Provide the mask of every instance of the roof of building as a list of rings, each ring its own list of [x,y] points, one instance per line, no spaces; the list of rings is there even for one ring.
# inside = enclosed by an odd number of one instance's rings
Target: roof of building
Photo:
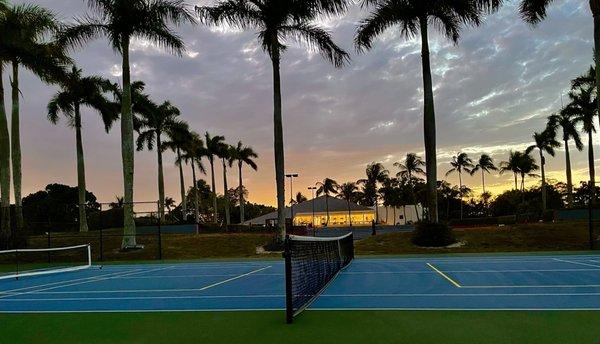
[[[328,207],[330,213],[332,212],[348,211],[348,203],[344,200],[330,196],[329,197],[321,196],[311,200],[309,200],[293,206],[294,214],[309,214],[313,212],[313,201],[314,203],[314,213],[322,213],[326,212]],[[272,220],[277,219],[277,211],[275,211],[244,222],[244,224],[255,223],[263,223],[268,220]],[[356,204],[357,203],[350,202],[350,211],[374,211],[374,209],[372,208]],[[285,215],[287,219],[291,217],[290,207],[285,207]]]

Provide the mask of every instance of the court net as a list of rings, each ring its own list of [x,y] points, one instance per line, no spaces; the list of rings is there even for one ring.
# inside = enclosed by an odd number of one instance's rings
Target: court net
[[[91,267],[91,249],[89,244],[75,246],[39,249],[16,249],[0,251],[0,280],[5,279],[65,272],[81,270]]]
[[[308,307],[337,275],[340,271],[350,264],[354,257],[354,250],[353,233],[344,236],[332,238],[323,238],[296,236],[290,235],[286,236],[285,246],[286,306],[286,318],[288,323],[292,322],[294,317]]]

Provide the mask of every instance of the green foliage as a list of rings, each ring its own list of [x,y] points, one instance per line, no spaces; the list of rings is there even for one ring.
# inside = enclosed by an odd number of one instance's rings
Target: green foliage
[[[447,246],[456,242],[452,229],[447,224],[421,222],[416,225],[416,228],[413,232],[411,240],[413,244],[426,247],[442,247]]]
[[[542,216],[541,191],[541,187],[533,187],[524,191],[511,190],[506,191],[495,198],[490,207],[491,213],[495,216],[522,214],[532,214],[538,217]],[[548,209],[560,209],[564,208],[563,196],[554,185],[546,185],[547,199],[547,205]]]
[[[25,222],[25,228],[34,232],[44,232],[55,228],[52,226],[57,226],[63,231],[77,229],[78,215],[78,188],[60,184],[48,184],[45,189],[26,196],[23,200],[23,210]],[[96,202],[97,198],[93,193],[86,191],[86,210],[89,212],[99,211],[100,205]]]

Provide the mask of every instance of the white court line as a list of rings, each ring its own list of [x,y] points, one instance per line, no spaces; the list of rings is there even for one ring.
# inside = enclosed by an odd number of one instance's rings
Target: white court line
[[[235,276],[231,278],[199,288],[181,288],[159,289],[132,289],[110,290],[94,290],[84,291],[80,290],[72,291],[60,291],[48,292],[49,289],[42,289],[38,291],[32,291],[31,294],[84,294],[119,293],[145,293],[168,292],[192,292],[203,291],[214,287],[220,285],[254,274],[272,267],[273,266],[267,266],[250,272]],[[123,276],[114,276],[110,278],[116,279]],[[6,296],[17,295],[22,295],[18,293],[8,295]],[[145,270],[146,272],[151,271],[157,271],[155,270]]]
[[[145,276],[135,276],[117,277],[114,279],[150,279],[173,278],[191,278],[214,277],[222,277],[237,276],[237,274],[211,274],[189,275],[167,275]],[[284,276],[284,273],[261,273],[260,276]]]
[[[451,278],[443,272],[436,268],[436,267],[429,263],[427,263],[428,266],[444,278],[458,288],[461,288],[461,285],[456,281]]]
[[[0,299],[7,297],[29,294],[65,287],[101,281],[111,279],[115,277],[113,273],[111,276],[97,276],[97,278],[89,280],[71,283],[59,285],[41,289],[22,292],[12,293],[5,295],[0,295]],[[170,266],[165,267],[161,268],[147,270],[147,269],[141,271],[137,271],[125,273],[120,273],[124,275],[128,275],[158,271],[164,270],[170,268]]]
[[[239,279],[258,272],[271,268],[273,266],[268,266],[263,268],[257,269],[252,271],[232,278],[227,279],[223,281],[219,282],[200,288],[199,291],[207,290],[208,289]]]
[[[480,293],[460,294],[434,293],[430,294],[416,293],[407,293],[405,294],[323,294],[319,297],[338,298],[370,298],[375,297],[379,298],[402,297],[445,297],[502,297],[535,297],[558,296],[600,296],[600,293]],[[164,299],[242,299],[265,298],[282,298],[286,295],[271,294],[273,295],[228,295],[212,296],[208,295],[198,296],[143,296],[121,297],[85,297],[63,298],[34,298],[12,299],[6,299],[0,300],[0,302],[28,302],[51,301],[61,302],[62,301],[89,301],[112,300],[141,300]]]
[[[594,269],[589,268],[587,269],[522,269],[494,270],[444,270],[444,272],[449,273],[496,273],[531,272],[571,272],[594,271],[600,271],[600,268]],[[372,272],[366,271],[348,271],[342,272],[343,275],[378,274],[432,274],[436,271],[426,270],[424,271],[376,271]]]
[[[553,260],[561,262],[569,263],[579,265],[593,267],[600,268],[600,265],[597,265],[585,263],[573,261],[562,259],[557,258],[553,258]]]
[[[132,271],[131,269],[128,270],[115,272],[102,274],[98,276],[92,276],[79,278],[48,283],[31,286],[13,289],[6,290],[4,291],[0,291],[0,299],[3,294],[10,294],[16,292],[22,291],[23,290],[32,289],[60,284],[95,279],[99,277],[110,276],[119,274],[123,273],[127,271]],[[138,269],[133,271],[140,271]]]

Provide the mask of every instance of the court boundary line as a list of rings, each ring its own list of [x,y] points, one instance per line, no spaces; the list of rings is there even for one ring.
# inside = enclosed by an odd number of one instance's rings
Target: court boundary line
[[[41,301],[46,302],[77,301],[126,300],[148,300],[171,299],[205,299],[209,300],[214,299],[255,299],[278,298],[285,298],[284,294],[265,294],[263,295],[217,295],[165,296],[138,296],[116,297],[84,297],[54,298],[4,299],[0,300],[0,303],[5,302],[37,302]],[[564,296],[600,296],[600,292],[595,293],[506,293],[456,294],[434,293],[429,294],[419,293],[393,294],[324,294],[320,297],[335,298],[368,298],[372,297],[381,298],[404,297],[432,297],[436,298],[443,297],[488,297],[492,296],[497,297],[541,297]]]
[[[568,263],[585,266],[600,268],[600,265],[591,264],[587,263],[580,262],[567,260],[563,259],[555,258],[551,258],[555,261],[563,262]]]
[[[208,285],[198,289],[198,291],[203,291],[223,284],[251,275],[261,271],[263,271],[272,267],[273,266],[268,266],[262,268],[251,271],[247,273],[242,274],[219,282]]]
[[[537,312],[558,312],[591,311],[600,311],[600,308],[507,308],[401,308],[311,308],[306,310],[310,312],[321,311],[333,312],[338,311],[344,312],[349,311],[455,311],[474,312],[478,311],[495,312],[501,311],[520,312],[534,311]],[[256,308],[233,308],[231,309],[207,309],[203,310],[189,309],[167,309],[145,310],[88,310],[66,311],[6,311],[0,310],[0,314],[33,314],[37,313],[44,314],[86,313],[145,313],[194,312],[202,313],[213,312],[217,313],[224,312],[262,312],[285,311],[285,308],[266,308],[262,309]]]
[[[434,266],[430,263],[428,261],[427,266],[428,266],[440,275],[445,279],[451,283],[456,287],[458,288],[462,288],[462,286],[456,281]]]

